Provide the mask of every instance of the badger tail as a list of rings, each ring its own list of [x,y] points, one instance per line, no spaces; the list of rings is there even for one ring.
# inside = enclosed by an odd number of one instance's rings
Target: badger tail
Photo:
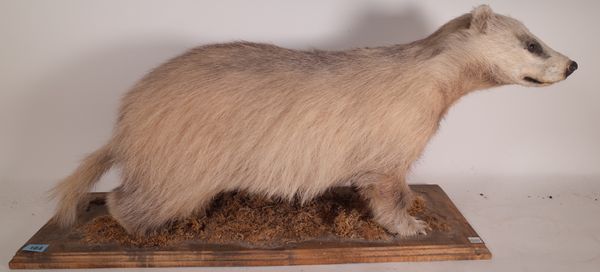
[[[107,144],[86,157],[78,168],[69,176],[64,179],[55,187],[50,192],[50,197],[58,199],[58,205],[52,221],[63,227],[67,227],[73,225],[77,219],[77,213],[78,207],[85,197],[87,193],[91,188],[100,178],[104,173],[110,169],[114,162],[111,153],[111,146]]]

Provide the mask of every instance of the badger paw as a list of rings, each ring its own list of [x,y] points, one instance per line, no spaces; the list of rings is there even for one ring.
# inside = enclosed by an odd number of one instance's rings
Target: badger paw
[[[413,217],[411,217],[402,224],[399,224],[395,230],[395,235],[398,237],[403,238],[420,235],[426,235],[431,229],[425,221],[420,220]]]

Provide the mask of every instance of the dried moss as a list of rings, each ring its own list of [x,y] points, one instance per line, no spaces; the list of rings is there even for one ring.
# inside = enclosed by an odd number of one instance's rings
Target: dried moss
[[[100,216],[79,227],[85,242],[92,244],[116,243],[124,246],[135,247],[162,247],[176,244],[186,240],[198,240],[213,244],[235,244],[253,247],[271,247],[310,240],[325,239],[388,241],[395,237],[372,220],[367,205],[356,192],[349,190],[332,192],[303,205],[293,202],[269,199],[238,192],[222,194],[216,199],[205,215],[192,217],[176,221],[161,229],[144,237],[130,236],[111,216]],[[427,210],[425,201],[418,196],[408,212],[427,222],[434,231],[448,231],[450,226],[443,219]]]

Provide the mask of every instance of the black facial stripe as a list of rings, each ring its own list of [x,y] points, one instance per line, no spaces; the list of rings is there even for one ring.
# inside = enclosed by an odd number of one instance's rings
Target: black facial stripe
[[[533,54],[539,56],[543,58],[547,58],[551,57],[543,50],[543,48],[540,43],[534,40],[532,40],[526,43],[526,48]]]
[[[541,44],[533,38],[525,35],[519,35],[521,36],[517,36],[517,37],[524,47],[527,50],[533,54],[537,56],[541,57],[545,59],[550,58],[550,55],[546,52],[544,50]]]

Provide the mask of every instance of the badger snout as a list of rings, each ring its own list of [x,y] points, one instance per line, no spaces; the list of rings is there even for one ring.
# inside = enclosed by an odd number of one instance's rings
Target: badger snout
[[[565,78],[572,74],[574,71],[578,69],[578,64],[574,61],[570,61],[567,68],[565,72]]]

